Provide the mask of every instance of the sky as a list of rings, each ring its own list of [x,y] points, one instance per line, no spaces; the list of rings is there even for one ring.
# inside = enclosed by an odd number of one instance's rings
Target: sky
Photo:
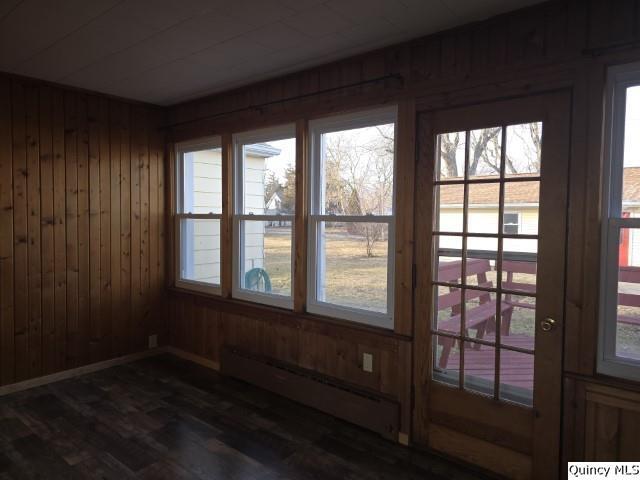
[[[624,167],[633,167],[640,166],[640,86],[627,88],[625,134]]]
[[[266,170],[274,172],[283,185],[285,178],[285,172],[288,166],[292,166],[295,165],[295,158],[296,142],[294,138],[275,141],[270,141],[268,144],[281,150],[280,155],[266,159]]]

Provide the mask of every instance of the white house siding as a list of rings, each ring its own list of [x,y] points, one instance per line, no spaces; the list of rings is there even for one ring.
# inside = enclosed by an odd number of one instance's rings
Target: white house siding
[[[479,208],[471,207],[468,212],[468,230],[471,236],[475,233],[482,233],[497,234],[499,229],[498,207]],[[534,207],[513,207],[507,206],[504,213],[520,213],[520,227],[519,234],[537,234],[538,224],[538,209]],[[440,209],[439,231],[461,232],[462,228],[463,211],[461,207],[450,208],[444,207]],[[505,242],[505,251],[535,253],[537,249],[537,241],[525,239],[512,240],[508,239]],[[489,238],[473,237],[469,249],[495,251],[496,247],[496,239]],[[440,248],[459,248],[459,240],[454,237],[441,237],[440,242]]]
[[[247,156],[245,157],[244,180],[244,208],[245,214],[265,214],[265,187],[264,183],[265,169],[266,164],[264,158]],[[253,268],[264,268],[264,243],[265,229],[264,222],[260,221],[246,221],[244,224],[244,272],[248,271]]]
[[[221,198],[222,160],[220,150],[193,152],[192,177],[192,192],[191,205],[185,205],[187,211],[194,213],[218,213],[222,211]],[[192,270],[189,274],[189,279],[211,283],[220,283],[220,221],[204,220],[192,220],[193,234],[192,239]],[[248,213],[264,213],[264,186],[263,182],[265,163],[262,157],[247,157],[245,161],[246,166],[245,177],[248,181],[245,185],[247,194],[245,198]],[[246,241],[245,259],[247,266],[263,266],[264,254],[264,228],[261,222],[249,222],[245,225]]]

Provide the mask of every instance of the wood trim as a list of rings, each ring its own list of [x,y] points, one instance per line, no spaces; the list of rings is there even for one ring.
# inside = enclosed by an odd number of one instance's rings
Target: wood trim
[[[431,348],[430,307],[432,300],[432,294],[430,273],[432,269],[424,267],[432,264],[432,256],[431,241],[420,241],[420,238],[431,239],[433,228],[431,220],[433,208],[433,180],[428,173],[434,170],[433,159],[435,146],[433,140],[433,115],[429,113],[419,114],[417,122],[418,152],[416,164],[416,185],[420,185],[421,194],[415,196],[414,225],[414,231],[421,227],[423,237],[416,234],[415,256],[416,272],[416,284],[414,290],[414,360],[413,365],[414,373],[415,403],[424,402],[429,396],[429,380],[431,369]],[[428,436],[429,410],[423,406],[417,406],[413,412],[413,441],[419,444],[428,445],[429,441]]]
[[[409,336],[413,334],[413,276],[414,224],[413,220],[416,153],[416,115],[415,102],[411,100],[406,100],[399,103],[397,122],[397,148],[395,190],[395,230],[396,234],[395,245],[394,304],[394,329],[396,333]]]
[[[452,396],[452,388],[432,382],[430,386],[430,422],[463,432],[469,435],[519,452],[530,456],[532,451],[532,435],[531,410],[504,402],[497,403],[492,399],[461,390]]]
[[[232,134],[228,133],[221,136],[222,160],[222,207],[221,242],[221,285],[222,297],[227,298],[231,298],[232,294],[233,278],[233,200],[233,140]]]
[[[126,355],[112,359],[98,362],[70,369],[64,371],[27,380],[0,387],[0,397],[37,387],[80,376],[94,372],[136,361],[153,356],[159,355],[167,352],[166,346]]]
[[[296,123],[296,196],[294,230],[295,254],[294,260],[293,295],[293,312],[301,313],[306,311],[307,285],[307,263],[308,209],[307,199],[308,137],[308,121],[299,119]]]
[[[165,347],[165,351],[175,356],[188,361],[195,363],[204,367],[212,369],[216,371],[220,371],[220,363],[209,359],[204,357],[172,346],[167,346],[169,347]]]
[[[534,478],[557,478],[560,459],[562,411],[562,354],[564,339],[564,296],[566,255],[570,143],[571,127],[571,96],[566,91],[544,97],[541,101],[549,113],[548,123],[543,138],[542,181],[540,187],[540,212],[538,254],[538,278],[554,278],[553,282],[538,282],[537,287],[536,311],[535,374],[538,390],[534,397],[533,454]],[[557,323],[556,329],[545,333],[540,329],[540,321],[548,317],[555,319]],[[539,390],[544,384],[544,391]],[[545,342],[539,341],[542,336]]]
[[[469,463],[502,475],[511,479],[531,479],[532,463],[531,458],[527,455],[474,438],[442,426],[430,424],[428,435],[430,448],[447,454]]]
[[[397,350],[397,341],[411,342],[411,338],[395,334],[393,331],[349,321],[315,315],[307,313],[297,313],[292,311],[235,299],[230,299],[191,291],[172,288],[169,293],[176,299],[186,299],[199,302],[208,307],[225,314],[242,316],[266,322],[280,323],[295,329],[303,329],[326,335],[337,336],[346,340],[351,340],[370,345],[388,349]]]

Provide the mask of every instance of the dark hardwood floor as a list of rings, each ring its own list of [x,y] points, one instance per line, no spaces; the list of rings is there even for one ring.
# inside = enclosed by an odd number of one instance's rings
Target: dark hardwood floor
[[[349,424],[195,365],[167,355],[163,355],[0,398],[0,479],[242,479],[463,479],[484,478],[439,458],[409,450]]]

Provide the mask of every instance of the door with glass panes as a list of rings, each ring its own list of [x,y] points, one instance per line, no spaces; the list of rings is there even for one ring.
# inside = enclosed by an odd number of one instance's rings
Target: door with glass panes
[[[419,149],[417,170],[416,247],[416,324],[414,441],[512,478],[556,478],[559,470],[563,314],[569,143],[569,96],[563,92],[422,113],[418,122]]]

